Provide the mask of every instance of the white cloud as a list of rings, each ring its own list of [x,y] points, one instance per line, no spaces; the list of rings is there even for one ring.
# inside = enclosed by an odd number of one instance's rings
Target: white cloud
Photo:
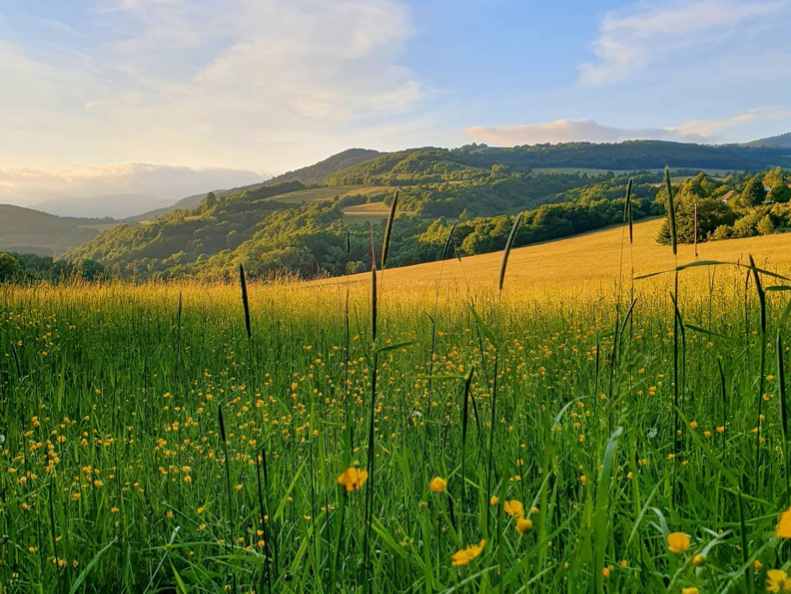
[[[587,119],[569,120],[563,119],[547,123],[505,126],[501,127],[474,127],[467,129],[468,135],[477,140],[496,145],[508,146],[512,145],[575,142],[579,141],[601,143],[609,143],[632,139],[650,139],[701,142],[703,137],[693,134],[685,134],[674,130],[661,128],[631,129],[602,125],[592,120]]]
[[[738,115],[717,120],[694,120],[683,123],[671,129],[681,134],[687,134],[711,138],[716,136],[719,132],[746,124],[763,121],[779,121],[791,119],[791,110],[772,108],[755,108]]]
[[[756,108],[735,116],[716,120],[703,120],[687,121],[675,126],[660,128],[626,128],[603,125],[588,119],[569,120],[563,119],[545,123],[516,125],[497,127],[473,127],[466,130],[467,134],[474,139],[493,144],[506,146],[528,144],[559,143],[581,141],[601,143],[609,143],[637,139],[648,139],[704,143],[719,143],[723,141],[721,133],[745,124],[761,121],[778,121],[791,119],[791,110],[767,108]]]
[[[134,194],[175,201],[186,196],[202,193],[214,189],[223,189],[262,181],[266,176],[250,171],[217,168],[207,169],[195,169],[187,167],[160,166],[143,163],[116,163],[93,167],[77,165],[53,171],[30,168],[0,168],[0,203],[30,205],[56,198],[86,197],[113,194]]]
[[[601,23],[599,36],[592,45],[598,60],[593,63],[583,63],[578,68],[584,85],[602,85],[624,80],[647,67],[664,60],[676,60],[676,66],[682,66],[690,53],[702,48],[710,50],[722,44],[732,43],[733,34],[744,34],[742,27],[747,23],[760,24],[787,12],[789,4],[786,0],[773,1],[751,0],[700,0],[692,1],[673,0],[659,3],[641,3],[627,10],[607,14]]]
[[[187,162],[202,166],[226,165],[274,172],[300,166],[353,144],[352,131],[361,127],[374,128],[386,120],[395,121],[414,115],[431,92],[413,72],[398,62],[404,46],[416,32],[408,6],[395,0],[108,0],[93,22],[112,34],[83,56],[70,48],[50,53],[6,44],[0,46],[0,113],[18,114],[15,126],[0,118],[0,161],[21,163],[27,154],[33,159],[58,161],[67,153],[70,161],[101,162],[109,158],[117,161]]]

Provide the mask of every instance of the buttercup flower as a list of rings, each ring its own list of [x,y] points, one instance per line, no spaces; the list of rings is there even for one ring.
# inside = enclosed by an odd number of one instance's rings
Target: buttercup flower
[[[533,529],[533,524],[531,520],[522,518],[523,517],[517,517],[516,528],[517,532],[524,534],[529,532]]]
[[[354,467],[350,467],[338,477],[337,482],[345,487],[347,492],[358,490],[362,487],[367,480],[368,476],[367,471]]]
[[[767,571],[767,581],[766,586],[768,592],[791,592],[791,579],[789,579],[785,571],[775,569]]]
[[[481,540],[478,545],[472,545],[455,553],[452,557],[452,566],[463,566],[468,564],[472,560],[480,555],[485,545],[486,540]]]
[[[778,537],[786,539],[791,538],[791,506],[782,514],[776,528],[776,533]]]
[[[439,477],[436,477],[429,482],[429,487],[433,492],[437,493],[441,493],[446,489],[447,485],[447,481]]]
[[[524,509],[522,503],[517,500],[511,500],[504,503],[504,509],[505,513],[512,517],[516,518],[524,516]]]
[[[685,533],[681,532],[670,533],[668,537],[668,547],[671,552],[676,554],[685,552],[690,547],[690,539]]]

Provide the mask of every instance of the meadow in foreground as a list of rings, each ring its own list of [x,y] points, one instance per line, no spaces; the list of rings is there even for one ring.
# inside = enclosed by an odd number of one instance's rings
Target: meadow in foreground
[[[459,281],[418,284],[398,283],[395,270],[378,273],[375,304],[369,283],[248,285],[249,323],[237,286],[182,284],[33,285],[0,287],[0,593],[27,592],[378,592],[787,592],[789,507],[785,374],[787,334],[787,270],[747,264],[693,267],[679,272],[631,281],[626,249],[622,276],[607,287],[575,287],[573,275],[554,287],[530,287]]]

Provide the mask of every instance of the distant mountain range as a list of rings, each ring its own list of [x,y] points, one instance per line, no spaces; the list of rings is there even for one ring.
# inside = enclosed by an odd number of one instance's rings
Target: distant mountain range
[[[119,224],[114,220],[68,217],[61,217],[27,208],[10,205],[0,205],[0,251],[31,253],[43,256],[51,256],[62,253],[95,237],[101,232]]]
[[[608,171],[623,172],[660,169],[666,164],[673,168],[716,171],[755,171],[779,165],[791,168],[791,133],[740,145],[713,146],[659,141],[632,141],[608,144],[582,143],[549,144],[504,148],[475,144],[453,149],[425,148],[389,153],[357,148],[344,151],[319,162],[252,185],[214,191],[215,196],[229,205],[245,204],[248,224],[258,205],[270,209],[270,188],[296,185],[288,190],[294,194],[285,201],[297,204],[304,200],[301,186],[312,197],[319,195],[311,189],[322,185],[322,201],[342,195],[346,203],[358,193],[362,197],[389,192],[388,187],[401,186],[419,206],[424,216],[458,216],[455,204],[469,204],[468,213],[501,213],[505,185],[502,178],[556,172],[560,175],[600,176]],[[207,193],[189,195],[169,204],[149,195],[115,194],[62,202],[48,201],[39,205],[39,209],[73,216],[58,217],[30,208],[0,206],[0,251],[28,251],[40,254],[61,254],[94,239],[99,233],[122,223],[134,228],[180,209],[189,211],[194,218]],[[548,178],[540,182],[529,182],[529,197],[518,183],[513,189],[512,201],[520,196],[532,204],[551,201],[552,195],[568,186],[568,180],[561,183]],[[72,215],[95,212],[101,206],[116,219],[79,218]],[[359,217],[366,207],[357,201]],[[464,180],[464,184],[453,190],[456,180]],[[195,241],[208,242],[209,237]]]
[[[766,147],[787,148],[791,148],[791,132],[783,134],[765,138],[746,143],[746,146],[753,147]]]
[[[143,211],[168,207],[174,201],[141,194],[108,194],[98,196],[49,199],[34,206],[33,209],[60,216],[73,217],[109,217],[120,219],[132,216]]]
[[[272,186],[292,181],[296,181],[306,184],[319,184],[326,178],[336,172],[379,156],[384,153],[374,150],[354,148],[344,151],[312,165],[276,176],[258,184],[227,189],[213,191],[218,198],[245,190],[254,190],[264,186]],[[199,205],[205,198],[207,194],[198,194],[186,197],[168,206],[151,210],[128,217],[128,221],[146,221],[178,209],[185,209]]]

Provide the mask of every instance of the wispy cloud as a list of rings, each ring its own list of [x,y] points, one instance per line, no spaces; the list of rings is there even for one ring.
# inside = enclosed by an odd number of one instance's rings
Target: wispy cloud
[[[0,137],[19,154],[29,154],[44,159],[71,149],[72,159],[94,163],[109,153],[117,160],[194,163],[208,166],[220,163],[270,171],[284,170],[325,156],[358,126],[372,127],[414,114],[432,91],[410,70],[398,62],[404,46],[416,32],[408,5],[396,0],[109,0],[92,16],[104,30],[114,32],[80,55],[70,47],[58,52],[0,43],[0,80],[5,91],[0,96],[0,113],[16,113],[16,126],[0,120]],[[5,154],[0,146],[0,164]]]
[[[741,114],[723,119],[703,120],[694,120],[685,122],[673,128],[675,132],[707,138],[716,138],[719,133],[729,129],[754,122],[791,120],[791,110],[767,107],[750,109]]]
[[[586,85],[602,85],[621,81],[634,74],[660,61],[681,57],[700,48],[712,48],[730,40],[747,23],[759,25],[780,14],[788,15],[789,3],[784,0],[700,0],[689,2],[678,0],[667,2],[653,3],[640,3],[628,9],[607,14],[601,23],[599,37],[593,42],[593,49],[598,61],[578,65],[582,83]]]
[[[768,108],[755,108],[735,116],[721,119],[687,121],[675,126],[650,128],[628,128],[603,125],[588,119],[569,120],[565,119],[545,123],[514,125],[498,127],[473,127],[466,130],[467,134],[472,138],[497,145],[509,146],[514,145],[572,142],[579,141],[600,143],[639,139],[648,139],[704,143],[718,143],[723,141],[723,133],[733,128],[753,122],[791,120],[791,110]]]
[[[669,129],[658,128],[630,129],[604,125],[588,119],[569,120],[562,119],[546,123],[514,125],[498,127],[473,127],[466,130],[467,134],[474,139],[497,145],[508,146],[512,145],[575,142],[611,143],[631,139],[649,139],[687,141],[702,141],[702,137],[692,134],[685,134]]]

